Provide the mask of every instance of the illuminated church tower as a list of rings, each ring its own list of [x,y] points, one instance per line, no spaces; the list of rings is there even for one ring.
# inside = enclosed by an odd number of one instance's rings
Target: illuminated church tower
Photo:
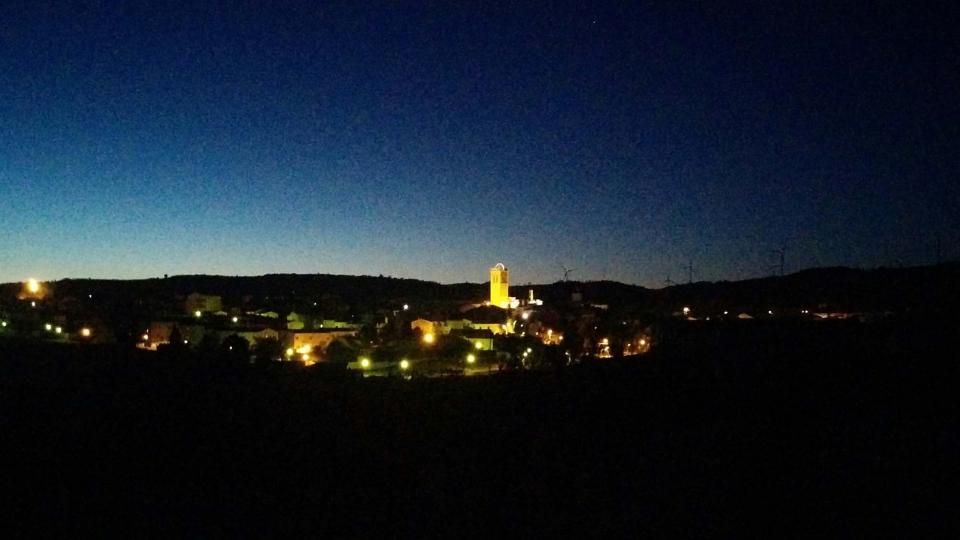
[[[496,306],[505,308],[509,306],[510,302],[509,291],[509,284],[508,269],[501,263],[499,263],[490,270],[490,304]]]

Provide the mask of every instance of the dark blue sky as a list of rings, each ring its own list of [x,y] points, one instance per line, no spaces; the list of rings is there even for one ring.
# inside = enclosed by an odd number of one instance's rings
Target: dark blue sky
[[[0,281],[70,277],[141,277],[186,273],[257,274],[277,272],[379,274],[450,281],[483,281],[492,263],[507,262],[514,283],[555,281],[566,264],[575,279],[614,279],[651,286],[685,278],[683,266],[692,259],[699,280],[737,279],[766,274],[775,262],[774,248],[787,243],[787,271],[810,266],[931,263],[939,234],[944,257],[957,257],[960,150],[960,19],[947,8],[899,5],[770,7],[764,3],[682,9],[650,4],[556,4],[540,9],[442,2],[419,8],[362,2],[325,7],[277,2],[175,3],[151,2],[44,3],[31,1],[0,8]]]

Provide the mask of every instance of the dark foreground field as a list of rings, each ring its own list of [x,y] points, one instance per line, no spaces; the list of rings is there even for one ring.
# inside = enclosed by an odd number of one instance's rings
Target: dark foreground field
[[[518,373],[486,378],[433,380],[328,380],[316,373],[226,369],[165,362],[113,348],[80,351],[0,342],[0,419],[5,529],[29,535],[125,532],[141,536],[218,537],[294,535],[459,537],[531,535],[535,537],[700,536],[824,537],[828,536],[951,536],[960,452],[956,365],[950,324],[926,322],[765,333],[763,340],[717,331],[638,361],[574,367],[551,373]]]

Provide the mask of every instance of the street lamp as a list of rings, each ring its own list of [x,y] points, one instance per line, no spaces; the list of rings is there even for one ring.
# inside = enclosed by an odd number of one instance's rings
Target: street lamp
[[[476,358],[474,354],[468,354],[466,357],[466,361],[468,364],[472,364],[476,362]]]

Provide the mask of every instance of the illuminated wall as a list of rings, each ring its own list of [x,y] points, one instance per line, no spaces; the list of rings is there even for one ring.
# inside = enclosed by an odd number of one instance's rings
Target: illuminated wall
[[[510,303],[509,290],[509,276],[507,268],[501,263],[490,269],[490,305],[506,308]]]
[[[308,331],[302,332],[281,332],[279,340],[284,347],[292,348],[299,354],[306,352],[316,354],[321,354],[325,353],[330,344],[337,339],[356,336],[357,330],[345,329],[343,330],[312,332]]]

